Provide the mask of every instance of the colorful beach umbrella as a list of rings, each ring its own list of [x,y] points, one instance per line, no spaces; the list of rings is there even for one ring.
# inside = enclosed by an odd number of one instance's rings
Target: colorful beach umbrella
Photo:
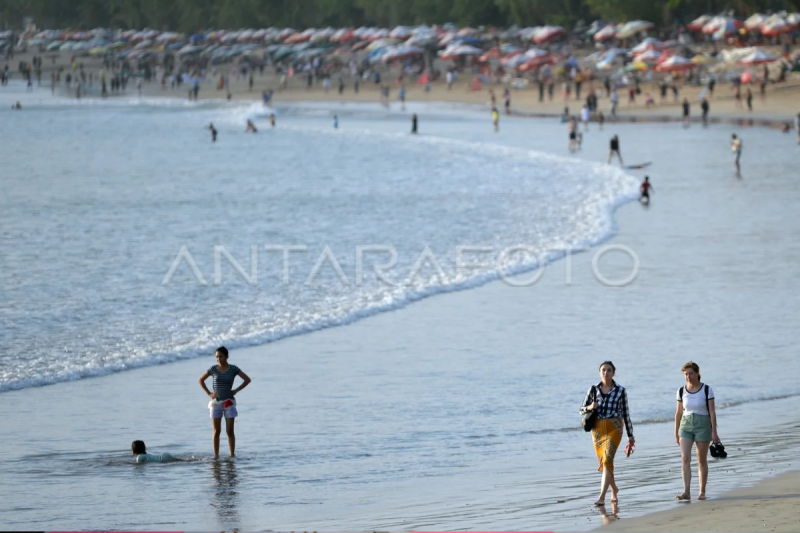
[[[787,33],[792,33],[799,25],[791,23],[784,19],[780,18],[773,21],[762,25],[761,30],[762,35],[769,36],[775,36]]]
[[[749,29],[754,30],[760,28],[762,24],[766,22],[768,18],[767,16],[762,14],[756,13],[751,16],[744,21],[744,26]]]
[[[664,44],[657,39],[648,37],[636,46],[631,49],[631,55],[637,56],[643,53],[648,51],[653,50],[659,51],[664,49]]]
[[[664,72],[671,71],[678,71],[687,70],[695,67],[695,64],[685,57],[679,56],[673,56],[660,63],[656,66],[656,70]]]
[[[549,42],[559,37],[564,34],[566,30],[562,27],[558,26],[545,26],[534,32],[531,37],[534,42],[538,44],[541,44]]]

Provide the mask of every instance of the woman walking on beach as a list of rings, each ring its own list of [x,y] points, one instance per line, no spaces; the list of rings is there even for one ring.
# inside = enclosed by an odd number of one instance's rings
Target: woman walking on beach
[[[688,502],[691,498],[690,493],[691,477],[691,455],[693,443],[696,447],[696,452],[698,463],[699,485],[698,500],[706,500],[706,486],[708,474],[707,456],[711,442],[719,442],[713,388],[701,382],[699,366],[693,362],[688,362],[682,368],[687,383],[677,391],[677,407],[675,415],[675,438],[681,449],[682,466],[681,470],[684,487],[683,492],[675,497],[679,500]]]
[[[237,414],[235,395],[250,383],[251,379],[235,365],[229,365],[228,360],[228,350],[223,346],[217,349],[215,355],[217,364],[212,366],[200,377],[199,382],[201,387],[211,399],[208,405],[213,429],[213,448],[215,457],[219,457],[219,452],[221,428],[221,421],[224,414],[226,421],[226,430],[231,458],[235,456],[235,440],[234,425]],[[233,389],[233,382],[237,375],[244,381],[238,388]],[[206,386],[205,381],[213,375],[213,394]]]
[[[595,505],[600,506],[605,505],[605,496],[610,487],[612,492],[611,503],[616,504],[618,500],[617,496],[619,491],[614,478],[614,458],[622,437],[623,423],[628,436],[627,454],[632,453],[635,441],[633,434],[633,429],[628,406],[628,400],[626,390],[614,381],[615,367],[612,362],[606,361],[600,365],[599,372],[602,381],[590,388],[580,409],[583,414],[590,411],[596,411],[596,418],[591,433],[595,449],[600,465],[598,471],[602,472],[601,490]]]

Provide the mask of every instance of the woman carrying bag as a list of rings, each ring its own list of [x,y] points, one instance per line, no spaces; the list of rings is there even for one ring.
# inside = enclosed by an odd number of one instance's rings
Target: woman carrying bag
[[[698,500],[706,500],[706,486],[708,474],[708,466],[707,457],[711,442],[719,443],[716,418],[714,395],[713,389],[700,381],[701,377],[699,367],[696,363],[689,361],[682,368],[687,383],[677,391],[677,407],[675,415],[675,438],[681,449],[682,466],[681,470],[684,487],[683,493],[676,496],[679,501],[691,501],[691,453],[695,444],[698,463],[699,485]]]
[[[617,503],[618,488],[614,478],[614,458],[622,437],[623,423],[628,436],[628,445],[625,450],[628,456],[633,452],[635,440],[633,434],[633,429],[628,407],[628,400],[626,390],[614,381],[615,367],[612,362],[606,361],[600,365],[599,372],[602,381],[590,388],[580,409],[584,417],[584,427],[588,432],[590,426],[595,449],[600,465],[598,471],[602,472],[601,490],[595,506],[605,506],[605,495],[610,487],[612,492],[611,504]]]

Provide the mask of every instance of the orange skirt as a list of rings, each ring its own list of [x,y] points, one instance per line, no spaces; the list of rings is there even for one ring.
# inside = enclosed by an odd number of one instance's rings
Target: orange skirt
[[[600,464],[598,471],[608,470],[612,475],[614,471],[614,458],[617,450],[622,439],[622,429],[623,423],[621,418],[602,419],[598,418],[595,422],[594,426],[591,432],[595,449]]]

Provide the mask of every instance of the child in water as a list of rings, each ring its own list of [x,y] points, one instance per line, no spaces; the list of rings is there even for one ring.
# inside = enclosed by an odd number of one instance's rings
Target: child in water
[[[176,460],[172,455],[167,453],[161,454],[148,454],[146,451],[146,446],[144,442],[140,440],[132,441],[131,449],[137,463],[144,463],[157,462],[161,463],[174,461]]]

